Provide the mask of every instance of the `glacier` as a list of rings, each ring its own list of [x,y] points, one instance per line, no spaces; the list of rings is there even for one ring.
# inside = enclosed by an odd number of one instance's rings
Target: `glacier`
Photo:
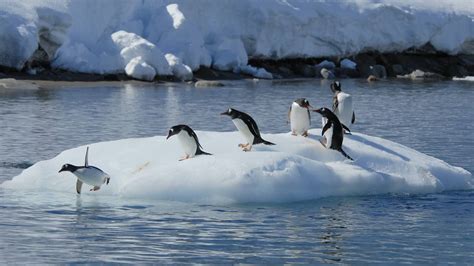
[[[192,72],[202,67],[210,67],[220,70],[240,72],[267,79],[273,78],[269,72],[247,64],[250,58],[278,59],[320,57],[346,57],[365,51],[395,52],[430,44],[438,51],[450,54],[474,54],[474,6],[470,0],[458,1],[440,0],[433,2],[418,0],[407,1],[395,0],[300,1],[296,0],[187,1],[147,0],[139,1],[117,0],[85,0],[79,1],[63,0],[1,0],[0,5],[0,65],[22,70],[40,46],[53,67],[76,72],[104,74],[111,73],[126,73],[132,77],[150,80],[156,75],[172,75],[183,80],[192,79]]]
[[[251,152],[242,152],[238,146],[243,140],[239,132],[219,132],[197,131],[202,147],[213,156],[199,156],[183,161],[178,161],[184,154],[176,138],[165,140],[165,136],[119,140],[90,144],[89,163],[100,168],[112,176],[109,186],[104,185],[98,192],[91,192],[84,187],[82,197],[100,197],[105,196],[144,200],[159,200],[185,202],[221,204],[248,203],[274,203],[304,201],[333,196],[345,196],[372,195],[390,193],[431,193],[452,190],[474,189],[474,178],[468,171],[388,140],[359,133],[345,136],[343,148],[355,161],[346,160],[339,152],[324,148],[319,141],[321,129],[312,129],[308,138],[293,136],[289,133],[263,134],[264,138],[278,145],[273,146],[255,145]],[[55,192],[75,194],[75,177],[69,173],[57,173],[64,163],[83,165],[86,145],[64,151],[54,158],[36,163],[11,180],[0,184],[1,188],[15,190],[31,190],[43,193]]]

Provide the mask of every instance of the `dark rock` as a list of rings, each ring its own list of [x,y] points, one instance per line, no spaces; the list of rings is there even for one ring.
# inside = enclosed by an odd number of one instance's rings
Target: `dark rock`
[[[370,66],[370,70],[369,74],[374,76],[378,79],[385,78],[387,77],[387,73],[385,67],[382,65],[373,65],[375,66]]]
[[[357,69],[343,68],[336,68],[334,72],[335,72],[336,77],[341,78],[360,78],[360,74],[358,70]]]
[[[317,76],[316,68],[314,66],[305,64],[299,64],[298,66],[297,64],[295,71],[296,73],[305,77],[313,77]]]
[[[356,56],[355,56],[354,60],[357,64],[357,69],[360,74],[361,77],[367,77],[371,74],[371,70],[370,66],[376,65],[378,63],[375,59],[375,55],[367,54],[360,54]]]
[[[391,66],[391,75],[389,76],[394,76],[407,74],[407,73],[402,65],[398,64],[395,64]]]
[[[195,82],[194,86],[197,87],[221,87],[225,85],[222,82],[214,80],[200,80],[196,82]]]
[[[468,70],[464,67],[460,65],[450,65],[447,70],[447,75],[450,77],[464,77],[469,75],[469,74]]]
[[[278,68],[278,72],[281,76],[285,77],[289,77],[294,75],[293,71],[290,69],[284,66],[282,66]]]

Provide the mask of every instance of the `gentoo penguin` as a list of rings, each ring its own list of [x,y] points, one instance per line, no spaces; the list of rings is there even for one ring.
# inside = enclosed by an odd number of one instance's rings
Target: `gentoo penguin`
[[[196,134],[189,126],[185,125],[176,125],[171,127],[168,133],[167,139],[176,134],[180,143],[183,148],[185,153],[185,157],[179,160],[181,161],[197,156],[195,155],[213,155],[203,151],[200,143]]]
[[[230,108],[225,112],[221,113],[221,115],[226,115],[231,117],[232,121],[235,125],[239,131],[244,137],[247,141],[247,144],[239,144],[239,147],[243,148],[243,151],[250,151],[253,145],[260,144],[262,143],[266,145],[275,145],[275,144],[265,140],[261,137],[260,132],[256,123],[252,117],[245,113],[231,108]]]
[[[351,124],[355,123],[355,114],[353,110],[352,97],[351,95],[341,91],[341,85],[339,81],[335,81],[330,86],[331,90],[334,94],[333,99],[333,105],[332,110],[339,119],[342,124],[349,128]]]
[[[322,136],[324,136],[324,140],[321,140],[321,144],[327,148],[333,149],[339,151],[342,155],[351,160],[354,160],[342,150],[342,146],[344,135],[343,129],[350,131],[345,125],[341,124],[339,120],[335,114],[325,107],[312,111],[320,113],[323,117],[327,119],[327,123],[324,126],[322,130]]]
[[[76,188],[77,193],[80,194],[83,182],[94,187],[90,191],[96,191],[100,189],[101,185],[105,183],[108,185],[110,180],[110,176],[106,173],[100,169],[94,166],[90,166],[88,163],[88,155],[89,147],[87,147],[86,152],[85,158],[85,162],[84,166],[77,166],[70,164],[64,164],[58,172],[69,171],[77,177]]]
[[[309,103],[305,98],[300,98],[295,100],[290,107],[288,115],[291,127],[292,135],[301,135],[307,138],[308,134],[307,130],[308,131],[310,127],[310,118],[311,120],[309,108],[312,107]]]

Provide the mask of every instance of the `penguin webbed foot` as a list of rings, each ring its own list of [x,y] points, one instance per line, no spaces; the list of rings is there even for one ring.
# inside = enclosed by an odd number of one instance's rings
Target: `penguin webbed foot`
[[[98,191],[100,188],[100,186],[95,186],[91,189],[89,190],[91,191]]]
[[[239,144],[238,147],[243,148],[245,148],[249,146],[251,144],[248,143],[246,144]]]
[[[242,151],[247,152],[251,151],[252,147],[251,145],[247,145],[247,146],[242,149],[244,150]]]
[[[186,160],[190,158],[190,157],[191,156],[187,155],[186,156],[178,160],[181,161]]]
[[[304,137],[308,137],[309,133],[308,135],[308,131],[306,131],[301,135]]]
[[[294,131],[293,130],[291,135],[296,136],[297,136],[296,132]]]

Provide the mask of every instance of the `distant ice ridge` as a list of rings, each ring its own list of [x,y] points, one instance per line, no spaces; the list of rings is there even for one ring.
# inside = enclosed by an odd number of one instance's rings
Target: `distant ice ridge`
[[[310,130],[311,136],[307,138],[292,136],[288,133],[276,134],[264,134],[264,138],[277,144],[273,146],[255,145],[253,151],[245,153],[236,145],[242,141],[239,132],[197,132],[204,149],[215,155],[209,156],[200,156],[180,162],[178,160],[183,154],[177,139],[170,138],[167,142],[163,136],[97,143],[90,145],[89,163],[99,167],[111,175],[110,185],[101,187],[99,192],[90,192],[84,188],[82,197],[109,195],[125,198],[130,198],[220,204],[251,202],[288,202],[309,200],[330,196],[371,195],[387,193],[427,193],[453,190],[474,189],[474,177],[467,171],[388,140],[357,133],[346,137],[344,141],[344,150],[353,157],[354,161],[345,160],[339,152],[323,148],[319,141],[320,129]],[[12,179],[1,184],[2,188],[43,191],[46,195],[49,191],[58,191],[74,194],[76,178],[70,173],[57,173],[63,163],[83,164],[86,146],[63,151],[55,158],[37,163]]]
[[[450,54],[465,53],[474,54],[474,6],[471,1],[374,0],[320,1],[273,0],[263,1],[244,0],[238,1],[216,1],[212,0],[190,1],[147,0],[139,1],[111,0],[84,0],[80,1],[36,0],[2,0],[0,4],[0,65],[21,69],[40,44],[53,62],[53,66],[75,71],[98,74],[125,72],[132,77],[150,79],[154,74],[167,75],[169,68],[172,75],[185,80],[192,78],[192,72],[203,66],[249,74],[261,78],[272,78],[267,71],[248,65],[248,59],[254,57],[274,59],[337,56],[345,56],[369,50],[384,52],[402,51],[409,48],[422,46],[429,42],[436,49]],[[134,37],[117,42],[117,36],[127,34]]]

